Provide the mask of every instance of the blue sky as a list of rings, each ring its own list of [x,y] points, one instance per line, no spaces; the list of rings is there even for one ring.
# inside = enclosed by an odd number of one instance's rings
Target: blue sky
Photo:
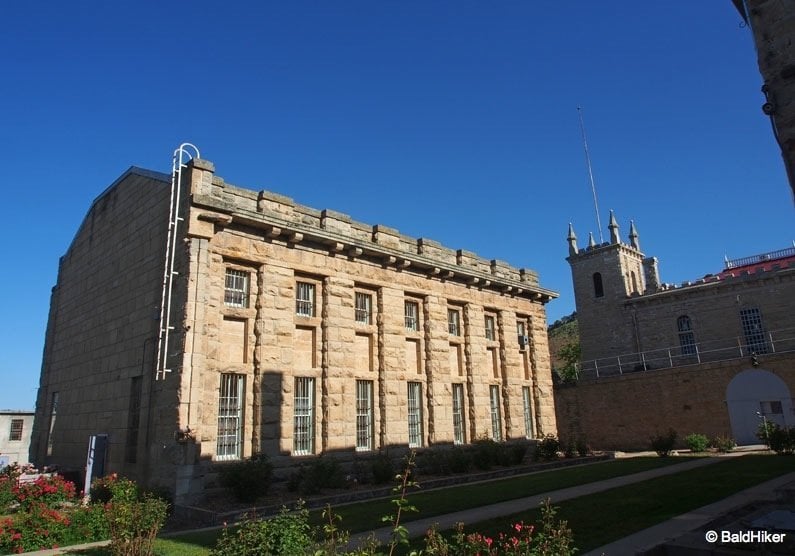
[[[56,283],[57,265],[93,198],[131,165],[169,172],[173,150],[184,140],[196,144],[228,182],[253,189],[271,189],[317,209],[332,208],[369,224],[385,224],[403,232],[539,271],[542,285],[561,293],[547,308],[550,322],[574,310],[565,236],[571,220],[583,245],[596,227],[576,108],[583,107],[603,225],[613,208],[626,238],[630,218],[635,219],[643,252],[659,258],[662,281],[676,283],[721,270],[723,256],[738,257],[789,246],[795,237],[791,194],[769,122],[761,111],[760,79],[751,37],[729,0],[685,3],[644,2],[420,1],[109,2],[88,0],[79,2],[11,2],[4,6],[0,30],[2,52],[0,130],[4,192],[0,302],[5,311],[0,323],[0,408],[34,408],[51,287]]]

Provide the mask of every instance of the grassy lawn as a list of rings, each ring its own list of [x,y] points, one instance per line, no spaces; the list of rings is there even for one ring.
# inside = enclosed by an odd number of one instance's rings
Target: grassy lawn
[[[453,512],[569,487],[631,474],[685,462],[691,458],[640,457],[615,460],[574,467],[546,471],[482,483],[452,487],[426,492],[416,489],[409,493],[409,501],[421,511],[404,515],[405,522]],[[381,516],[392,514],[395,507],[390,498],[341,506],[333,508],[334,513],[341,516],[343,527],[352,532],[366,531],[382,527]],[[319,521],[320,512],[312,512],[313,518]]]
[[[657,478],[556,504],[560,509],[557,517],[567,520],[574,533],[576,547],[584,552],[616,540],[679,515],[722,499],[742,490],[795,470],[795,458],[768,455],[751,455],[738,458],[733,458],[705,467]],[[511,524],[521,520],[532,522],[537,521],[538,511],[534,510],[495,520],[474,524],[467,524],[467,530],[493,534],[503,531]]]

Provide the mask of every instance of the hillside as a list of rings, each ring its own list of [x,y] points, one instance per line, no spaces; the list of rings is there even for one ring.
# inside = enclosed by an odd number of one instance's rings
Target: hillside
[[[548,327],[548,335],[552,369],[555,370],[560,370],[566,367],[566,362],[561,356],[561,350],[568,345],[579,345],[579,332],[576,312],[575,312],[556,321]]]

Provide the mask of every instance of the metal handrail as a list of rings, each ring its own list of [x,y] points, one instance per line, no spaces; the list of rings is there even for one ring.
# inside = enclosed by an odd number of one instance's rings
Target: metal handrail
[[[774,251],[752,256],[724,261],[726,270],[743,266],[765,262],[793,256],[795,256],[795,247],[791,247],[780,250]]]
[[[725,361],[753,357],[765,354],[795,352],[795,327],[767,332],[764,340],[749,343],[740,337],[732,337],[680,346],[675,346],[639,352],[621,354],[616,356],[585,361],[575,364],[578,379],[587,378],[596,378],[694,365],[710,362]]]

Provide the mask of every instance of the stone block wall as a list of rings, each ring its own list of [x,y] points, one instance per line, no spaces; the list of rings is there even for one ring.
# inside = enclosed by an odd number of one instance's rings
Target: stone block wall
[[[732,430],[726,403],[727,388],[732,378],[741,372],[752,368],[747,359],[633,373],[557,387],[555,392],[559,434],[564,441],[583,438],[596,450],[649,450],[651,436],[665,433],[672,427],[678,434],[681,448],[683,438],[692,433],[706,434],[710,438],[720,435],[732,437]],[[792,353],[779,355],[768,355],[761,358],[759,368],[773,372],[785,382],[791,392],[795,390],[795,375]]]

